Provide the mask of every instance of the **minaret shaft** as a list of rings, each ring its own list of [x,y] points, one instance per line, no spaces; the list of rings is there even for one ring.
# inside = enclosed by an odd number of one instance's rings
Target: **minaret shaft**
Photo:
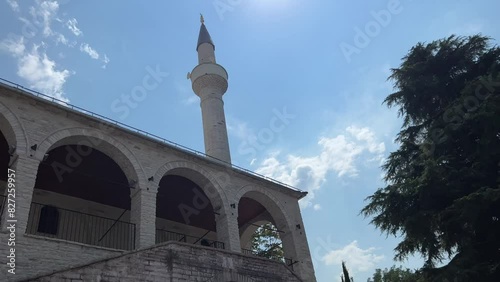
[[[201,44],[198,49],[198,60],[199,64],[208,63],[216,63],[215,54],[214,50],[212,45],[204,43],[205,44]]]
[[[226,92],[228,85],[228,76],[226,70],[221,66],[216,63],[215,54],[215,47],[205,26],[202,21],[197,49],[198,55],[198,64],[189,75],[192,82],[193,91],[200,97],[200,104],[202,113],[205,149],[205,153],[210,156],[228,163],[232,163],[231,162],[227,130],[222,97]]]
[[[223,93],[220,92],[219,89],[208,88],[204,88],[199,95],[201,100],[200,107],[201,105],[203,123],[204,133],[205,150],[206,154],[229,163],[231,162],[226,124],[222,97]]]

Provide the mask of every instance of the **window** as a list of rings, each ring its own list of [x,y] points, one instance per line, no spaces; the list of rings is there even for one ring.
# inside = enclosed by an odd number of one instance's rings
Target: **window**
[[[59,213],[57,209],[57,208],[50,206],[45,206],[41,208],[40,217],[38,227],[38,232],[56,235],[57,234],[59,217]]]

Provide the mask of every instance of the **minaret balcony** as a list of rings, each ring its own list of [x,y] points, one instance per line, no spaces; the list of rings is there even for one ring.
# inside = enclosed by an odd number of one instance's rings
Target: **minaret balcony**
[[[216,75],[220,76],[226,80],[228,80],[228,74],[224,67],[218,64],[208,63],[204,63],[206,64],[201,64],[195,67],[192,71],[189,77],[193,83],[200,77],[204,76],[205,75]]]

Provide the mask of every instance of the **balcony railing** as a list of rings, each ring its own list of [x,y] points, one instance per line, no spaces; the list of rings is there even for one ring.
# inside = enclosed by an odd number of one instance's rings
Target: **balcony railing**
[[[60,239],[69,241],[109,248],[127,250],[133,250],[135,247],[135,225],[130,223],[93,215],[36,203],[32,203],[29,215],[26,233],[41,236]]]
[[[274,258],[270,260],[272,260],[284,263],[288,266],[293,270],[293,266],[296,262],[289,258],[285,258],[277,259],[279,258]],[[260,257],[267,258],[252,250],[242,248],[242,253],[247,255],[251,255]]]
[[[225,246],[223,242],[215,241],[210,240],[198,237],[188,235],[180,233],[169,231],[161,229],[156,229],[156,244],[168,241],[173,241],[184,242],[192,244],[207,246],[213,247],[219,249],[225,249]]]

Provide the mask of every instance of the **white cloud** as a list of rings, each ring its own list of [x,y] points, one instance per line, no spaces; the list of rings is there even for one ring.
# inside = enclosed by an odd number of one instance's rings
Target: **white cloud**
[[[13,11],[17,11],[15,12],[19,11],[19,7],[18,0],[7,0],[8,5],[9,4]]]
[[[64,95],[63,90],[63,86],[71,73],[67,70],[58,70],[54,61],[49,58],[45,52],[39,50],[40,46],[34,45],[30,51],[27,52],[23,37],[16,39],[5,39],[0,42],[0,51],[3,51],[9,54],[17,60],[18,67],[17,74],[28,82],[30,87],[45,94],[67,102],[68,100]]]
[[[174,82],[174,86],[177,93],[179,94],[181,103],[188,106],[191,105],[195,104],[200,101],[198,97],[193,92],[190,86],[190,82],[189,82],[185,79],[175,79]]]
[[[17,17],[21,21],[24,36],[16,37],[9,37],[0,41],[0,51],[5,52],[17,60],[17,75],[28,82],[29,86],[33,89],[62,100],[68,101],[63,92],[63,88],[67,80],[74,72],[61,67],[52,59],[47,54],[47,49],[60,45],[71,47],[77,46],[78,42],[70,40],[63,32],[67,27],[74,35],[79,36],[83,34],[81,30],[77,27],[78,21],[74,18],[67,19],[64,13],[62,17],[58,15],[59,11],[59,2],[54,0],[35,0],[31,2],[32,4],[23,11],[19,1],[13,0],[6,0],[14,11],[24,12]],[[106,66],[110,61],[109,57],[105,54],[102,56],[86,42],[80,45],[80,50],[88,55],[93,59],[100,59],[103,63],[102,68],[106,68]],[[60,50],[54,50],[57,58],[64,58],[64,53]],[[53,44],[47,44],[45,38],[51,39]],[[52,24],[55,20],[56,24]]]
[[[76,19],[75,18],[71,18],[73,19],[68,20],[66,24],[68,28],[74,35],[79,36],[83,33],[82,32],[77,26],[78,23]]]
[[[75,43],[70,43],[68,39],[62,34],[58,33],[60,34],[55,35],[55,37],[56,45],[60,43],[64,44],[65,45],[73,48]]]
[[[320,204],[315,204],[313,207],[313,209],[317,211],[320,210],[322,209],[320,208],[322,208]]]
[[[44,1],[36,0],[35,2],[36,6],[30,7],[30,13],[33,18],[35,23],[43,27],[43,35],[46,37],[54,35],[51,25],[52,21],[57,18],[57,15],[59,7],[57,1]]]
[[[105,53],[102,60],[103,62],[102,68],[105,69],[106,69],[107,65],[110,61],[110,60],[106,54]]]
[[[64,34],[52,28],[52,22],[55,21],[63,25],[64,21],[60,19],[58,14],[59,10],[59,1],[46,1],[36,0],[33,6],[29,7],[30,20],[25,17],[19,17],[19,19],[24,25],[23,31],[28,38],[34,38],[41,29],[43,37],[55,39],[54,40],[57,46],[60,42],[61,43],[69,47],[73,47],[78,43],[74,41],[70,42]],[[81,32],[76,26],[76,20],[74,18],[68,21],[75,24],[76,31]]]
[[[16,40],[11,38],[5,39],[4,40],[0,42],[0,51],[3,51],[8,53],[12,55],[13,56],[21,56],[25,51],[24,37],[20,37]]]
[[[371,153],[383,154],[385,151],[385,144],[382,142],[377,142],[374,133],[368,128],[367,127],[363,128],[359,128],[354,126],[350,126],[345,130],[354,136],[358,141],[364,141],[367,145],[368,151]],[[379,157],[383,157],[381,156],[379,155]]]
[[[311,200],[315,198],[315,193],[322,185],[326,180],[327,174],[330,172],[336,173],[337,177],[354,177],[358,175],[357,162],[358,158],[363,154],[367,154],[366,160],[381,160],[385,151],[385,146],[383,142],[378,142],[375,137],[374,133],[368,128],[363,128],[351,126],[346,128],[344,133],[333,137],[321,137],[318,142],[321,150],[318,155],[306,157],[289,154],[285,158],[280,158],[280,153],[274,153],[267,157],[260,165],[256,172],[309,192],[308,196],[299,202],[303,208],[311,205]]]
[[[49,57],[46,52],[47,44],[42,41],[37,44],[29,43],[26,37],[20,37],[16,39],[9,38],[5,39],[0,42],[0,50],[7,53],[17,60],[17,75],[28,82],[29,87],[42,93],[67,102],[69,100],[64,96],[63,87],[67,79],[72,73],[66,69],[61,69],[57,66],[56,62]],[[59,8],[57,1],[46,1],[36,0],[29,10],[31,17],[31,21],[23,17],[18,18],[25,26],[29,28],[25,31],[28,38],[34,38],[40,29],[43,37],[53,37],[57,45],[61,43],[65,45],[71,45],[63,34],[53,31],[51,27],[52,21],[58,20],[57,15]],[[19,9],[19,3],[12,1],[7,2],[15,9]],[[30,49],[26,46],[34,46]]]
[[[88,43],[84,43],[80,45],[80,51],[81,51],[88,54],[92,59],[99,59],[99,55],[97,51],[91,47]]]
[[[33,38],[41,31],[42,36],[46,38],[52,38],[57,45],[60,43],[72,48],[78,43],[75,41],[69,41],[65,35],[54,28],[52,26],[53,21],[59,22],[61,26],[66,26],[76,35],[82,34],[82,32],[76,25],[78,21],[74,18],[67,21],[60,18],[58,14],[59,10],[59,1],[47,1],[35,0],[33,5],[28,8],[30,16],[27,18],[22,16],[18,18],[23,24],[23,32],[27,38]],[[56,27],[60,25],[55,25]]]
[[[27,52],[18,58],[18,70],[17,74],[22,78],[28,81],[30,87],[43,93],[44,94],[49,95],[66,102],[70,101],[64,96],[63,90],[63,86],[71,73],[67,70],[56,70],[56,63],[47,56],[47,54],[38,50],[39,47],[35,45],[30,52]]]
[[[186,105],[190,105],[195,104],[200,101],[199,100],[198,96],[194,95],[191,95],[187,98],[182,100],[182,102]]]
[[[255,133],[248,125],[248,123],[240,120],[231,116],[229,116],[226,120],[228,130],[231,134],[239,139],[244,140],[256,139],[257,138]]]
[[[345,261],[349,269],[351,274],[358,272],[363,272],[370,271],[374,270],[376,264],[380,262],[384,259],[384,255],[377,255],[375,252],[376,248],[372,247],[365,249],[360,248],[356,240],[341,248],[336,250],[332,250],[321,258],[324,264],[328,266],[335,265],[340,268],[342,261]]]

